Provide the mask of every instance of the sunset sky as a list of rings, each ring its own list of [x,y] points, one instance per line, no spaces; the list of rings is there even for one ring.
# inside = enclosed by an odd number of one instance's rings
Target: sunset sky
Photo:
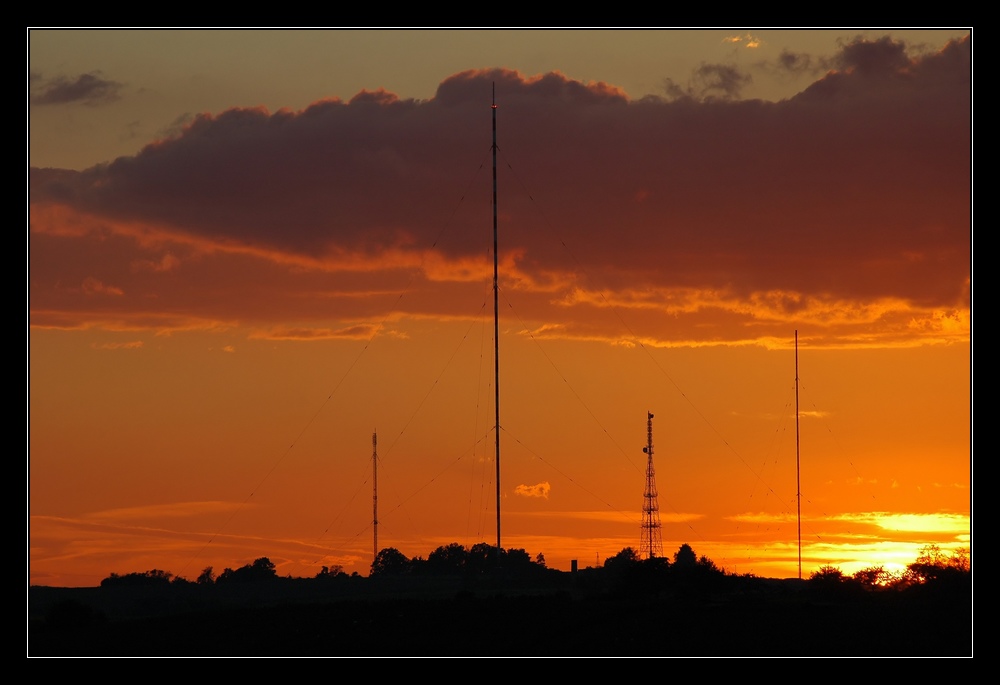
[[[499,293],[501,543],[563,570],[597,565],[626,547],[640,548],[647,412],[651,412],[663,554],[685,543],[729,572],[795,578],[801,537],[803,578],[827,564],[849,573],[875,565],[898,570],[931,543],[947,551],[971,547],[972,38],[968,28],[951,30],[28,30],[28,572],[31,585],[94,586],[109,575],[159,569],[193,580],[209,565],[218,573],[267,555],[282,576],[314,576],[324,565],[368,575],[374,551],[372,437],[377,431],[378,545],[423,558],[441,544],[496,544],[493,294],[492,119],[496,101]]]

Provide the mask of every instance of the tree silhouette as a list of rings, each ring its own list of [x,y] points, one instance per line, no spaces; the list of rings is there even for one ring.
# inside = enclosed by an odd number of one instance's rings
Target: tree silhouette
[[[459,543],[455,542],[444,546],[440,546],[428,555],[427,564],[429,572],[436,574],[456,574],[464,571],[468,557],[468,551]]]
[[[948,562],[949,567],[962,572],[971,573],[971,560],[969,554],[969,549],[965,548],[959,548],[953,553]]]
[[[419,555],[417,555],[409,559],[405,572],[410,575],[417,576],[428,574],[428,564],[427,559]]]
[[[971,586],[971,567],[967,549],[957,549],[950,558],[936,545],[931,544],[922,548],[916,560],[907,566],[900,584],[904,587],[922,587],[954,592],[962,592],[966,586]]]
[[[809,580],[818,585],[825,585],[841,583],[845,580],[845,576],[839,568],[831,565],[824,565],[818,570],[812,573]]]
[[[266,557],[262,557],[257,559],[252,563],[235,570],[227,568],[219,576],[216,581],[218,583],[237,582],[246,582],[265,581],[277,579],[277,575],[274,564]]]
[[[638,553],[633,547],[626,547],[610,558],[605,559],[604,568],[623,568],[635,565],[641,560]]]
[[[637,592],[639,585],[635,580],[640,563],[639,553],[633,547],[625,547],[616,554],[605,559],[603,566],[604,573],[612,589],[617,592]]]
[[[516,571],[521,570],[527,570],[531,569],[532,565],[530,554],[522,548],[509,548],[503,555],[503,561],[504,565],[507,569]]]
[[[890,586],[894,579],[893,574],[885,569],[882,565],[878,565],[862,569],[854,573],[852,578],[862,586],[869,589],[882,588]]]
[[[674,554],[673,561],[675,568],[682,569],[693,569],[697,564],[697,556],[692,547],[688,543],[683,543]]]
[[[396,548],[389,547],[379,551],[372,563],[370,575],[374,576],[404,575],[409,571],[409,560]]]
[[[215,581],[215,577],[212,566],[208,566],[201,572],[196,581],[200,585],[212,585]]]
[[[99,584],[103,587],[120,586],[164,586],[169,585],[173,574],[162,570],[153,569],[145,572],[135,572],[122,575],[112,573]]]
[[[497,558],[496,547],[485,542],[481,542],[473,545],[469,550],[466,562],[467,568],[470,574],[475,575],[480,575],[489,572],[496,568]]]
[[[707,556],[703,555],[698,558],[697,566],[700,570],[708,572],[723,573],[723,571],[710,559]]]

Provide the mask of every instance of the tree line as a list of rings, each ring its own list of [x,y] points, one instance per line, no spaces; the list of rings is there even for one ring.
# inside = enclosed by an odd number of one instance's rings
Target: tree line
[[[810,575],[810,582],[818,586],[853,586],[872,589],[901,590],[921,586],[939,586],[946,585],[958,587],[971,582],[971,562],[969,549],[961,548],[948,555],[936,545],[927,545],[921,549],[916,560],[907,565],[903,570],[896,572],[889,571],[880,565],[865,568],[850,575],[844,574],[839,568],[831,565],[826,565]]]
[[[477,543],[468,548],[456,542],[438,547],[427,555],[409,558],[394,547],[382,548],[371,563],[369,578],[375,579],[388,577],[483,576],[502,574],[506,577],[532,578],[539,579],[564,573],[547,567],[542,553],[533,558],[523,549],[504,549],[485,543]],[[812,587],[828,590],[901,590],[926,586],[963,588],[971,585],[971,561],[968,549],[960,549],[949,556],[936,545],[927,545],[920,550],[917,559],[898,572],[890,571],[879,565],[862,569],[853,574],[845,574],[836,566],[826,565],[811,574],[807,581]],[[628,546],[605,560],[601,568],[585,568],[581,574],[640,590],[657,586],[668,580],[708,588],[729,578],[754,579],[754,574],[735,574],[724,571],[703,554],[700,558],[686,542],[671,557],[642,558],[634,548]],[[207,586],[266,581],[297,580],[291,576],[279,577],[274,563],[266,556],[238,568],[226,568],[216,576],[212,566],[204,568],[195,581],[159,569],[123,574],[112,573],[100,582],[101,587],[189,585]],[[312,579],[362,578],[357,572],[348,575],[340,565],[322,566]]]

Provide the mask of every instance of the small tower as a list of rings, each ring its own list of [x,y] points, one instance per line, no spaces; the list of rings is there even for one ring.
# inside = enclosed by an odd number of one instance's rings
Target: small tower
[[[662,556],[661,524],[659,518],[657,492],[655,482],[655,474],[653,460],[652,421],[655,416],[647,411],[647,444],[642,450],[647,456],[646,480],[641,528],[641,538],[639,554],[640,558],[648,559]]]

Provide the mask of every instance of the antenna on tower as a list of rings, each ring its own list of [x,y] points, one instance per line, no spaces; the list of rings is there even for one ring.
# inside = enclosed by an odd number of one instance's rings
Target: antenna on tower
[[[373,483],[373,563],[378,555],[378,540],[377,531],[378,524],[377,505],[378,492],[377,479],[377,432],[373,431],[372,440],[373,449],[372,454]]]
[[[646,482],[645,486],[641,528],[640,557],[649,559],[662,556],[661,526],[658,511],[658,502],[653,461],[652,421],[654,416],[651,412],[647,412],[647,444],[642,450],[647,456]]]

